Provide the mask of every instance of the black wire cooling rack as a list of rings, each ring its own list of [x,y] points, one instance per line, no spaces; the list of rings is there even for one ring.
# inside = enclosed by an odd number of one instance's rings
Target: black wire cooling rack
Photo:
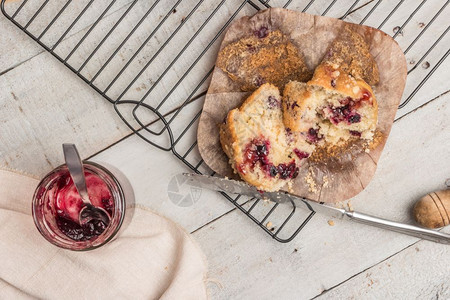
[[[448,12],[445,20],[445,11],[449,1],[359,1],[327,1],[313,0],[309,1],[217,0],[149,0],[63,0],[59,1],[41,0],[27,0],[6,3],[1,0],[1,12],[13,23],[112,104],[119,115],[128,127],[145,141],[164,151],[171,151],[174,156],[196,173],[213,174],[198,154],[196,135],[197,124],[221,39],[228,25],[235,19],[272,6],[291,8],[315,14],[337,17],[351,22],[369,25],[383,30],[394,38],[403,37],[406,28],[418,25],[419,29],[402,44],[405,54],[414,51],[421,58],[409,62],[408,80],[414,83],[410,92],[404,95],[401,109],[415,96],[425,83],[446,59],[450,51],[447,34],[449,30]],[[222,193],[226,198],[277,241],[290,242],[302,229],[315,213],[299,212],[294,205],[281,205],[239,196],[235,197]],[[423,15],[424,21],[417,24],[417,15]],[[442,24],[435,29],[437,20]]]

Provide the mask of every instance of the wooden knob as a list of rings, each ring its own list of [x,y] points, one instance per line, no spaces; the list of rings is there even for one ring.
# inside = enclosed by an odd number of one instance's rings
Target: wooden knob
[[[423,197],[414,205],[413,212],[415,220],[420,224],[425,227],[430,228],[438,228],[443,227],[450,224],[450,189],[444,190],[430,193]]]

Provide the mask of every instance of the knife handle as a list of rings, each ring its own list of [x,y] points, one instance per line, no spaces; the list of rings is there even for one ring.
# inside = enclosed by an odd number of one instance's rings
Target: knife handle
[[[427,229],[416,226],[392,221],[368,215],[362,213],[347,211],[346,210],[345,214],[349,219],[356,222],[365,224],[389,230],[420,238],[423,239],[444,244],[450,244],[450,234],[443,233],[438,231]]]

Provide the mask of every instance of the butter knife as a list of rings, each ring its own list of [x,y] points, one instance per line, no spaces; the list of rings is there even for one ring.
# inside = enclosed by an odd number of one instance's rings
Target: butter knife
[[[196,174],[184,173],[184,174],[192,184],[199,187],[226,193],[239,194],[262,199],[268,199],[275,202],[280,203],[290,202],[299,207],[304,208],[310,211],[333,217],[339,219],[345,219],[397,232],[419,238],[445,244],[450,244],[450,234],[402,223],[396,222],[354,211],[350,211],[342,208],[337,208],[314,201],[292,195],[286,192],[261,192],[254,187],[244,182],[232,180],[224,178]]]

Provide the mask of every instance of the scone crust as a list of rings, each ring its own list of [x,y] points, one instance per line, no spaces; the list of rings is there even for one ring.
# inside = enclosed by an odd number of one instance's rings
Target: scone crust
[[[216,65],[226,73],[234,81],[239,83],[241,90],[246,91],[254,91],[260,86],[265,83],[271,83],[282,90],[285,84],[291,80],[306,81],[311,78],[312,72],[308,69],[300,52],[292,43],[287,36],[283,35],[278,29],[269,33],[263,38],[252,36],[241,39],[224,47],[219,53]]]
[[[336,65],[344,72],[352,75],[354,78],[363,80],[372,86],[378,84],[379,80],[379,71],[375,60],[369,51],[369,47],[362,36],[351,29],[347,24],[343,28],[338,37],[333,42],[328,49],[325,56],[321,62],[332,65]]]

